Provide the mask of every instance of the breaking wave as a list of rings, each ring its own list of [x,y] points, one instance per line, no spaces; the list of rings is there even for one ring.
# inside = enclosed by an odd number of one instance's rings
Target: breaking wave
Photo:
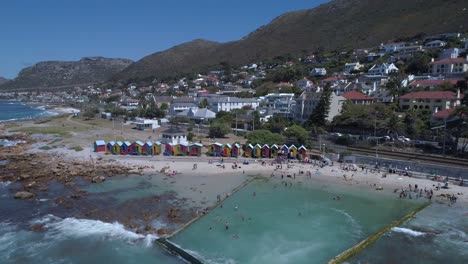
[[[112,223],[108,223],[97,220],[84,219],[68,218],[61,219],[52,215],[47,215],[41,219],[33,221],[32,224],[42,224],[47,230],[46,237],[53,239],[60,240],[70,238],[97,237],[107,239],[118,239],[131,242],[143,241],[143,244],[148,247],[152,245],[153,241],[159,237],[155,235],[141,235],[126,229],[123,225],[117,222]]]
[[[394,232],[402,233],[407,234],[407,235],[416,237],[425,235],[425,233],[406,228],[394,227],[391,230]]]

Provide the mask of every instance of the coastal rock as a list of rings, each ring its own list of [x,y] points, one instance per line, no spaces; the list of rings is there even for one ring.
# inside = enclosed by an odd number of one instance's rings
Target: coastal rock
[[[44,224],[34,224],[36,225],[32,225],[29,229],[30,231],[37,232],[41,232],[46,231],[46,228]]]
[[[33,181],[25,185],[25,188],[31,188],[35,187],[36,183],[36,181]]]
[[[29,192],[23,191],[19,191],[21,192],[17,192],[14,196],[14,198],[19,199],[26,199],[30,198],[34,196],[35,195]]]
[[[23,180],[28,179],[32,176],[31,175],[27,174],[22,174],[19,176],[20,180]]]
[[[100,183],[105,181],[107,179],[103,176],[96,176],[92,178],[92,183]]]
[[[156,234],[159,236],[161,236],[165,235],[170,234],[170,231],[168,229],[164,228],[156,230]]]

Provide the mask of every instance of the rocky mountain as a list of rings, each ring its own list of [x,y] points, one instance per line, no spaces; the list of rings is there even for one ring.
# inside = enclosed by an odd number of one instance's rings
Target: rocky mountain
[[[13,89],[36,88],[70,86],[103,82],[133,63],[133,61],[126,59],[117,59],[98,57],[86,57],[76,61],[52,61],[40,62],[30,67],[25,68],[19,73],[18,77],[0,86],[0,89]]]
[[[0,78],[0,85],[1,85],[9,81],[8,79],[1,77]]]
[[[464,0],[335,0],[312,9],[287,13],[278,17],[269,23],[240,40],[226,43],[219,43],[202,40],[197,40],[174,47],[165,51],[155,53],[141,59],[112,78],[123,81],[169,77],[196,71],[202,71],[211,67],[216,67],[223,61],[237,66],[280,55],[308,52],[370,47],[399,38],[411,37],[421,34],[433,34],[445,32],[465,32],[468,28],[468,2]]]

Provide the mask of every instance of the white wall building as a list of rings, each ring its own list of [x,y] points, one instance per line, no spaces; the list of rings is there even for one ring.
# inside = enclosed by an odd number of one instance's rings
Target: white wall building
[[[214,98],[210,98],[208,101],[211,107],[211,110],[215,112],[224,111],[229,112],[234,109],[241,109],[248,106],[255,110],[259,105],[259,102],[255,99],[249,98],[227,97],[216,97]]]
[[[392,63],[391,64],[383,63],[379,65],[374,65],[369,69],[368,74],[373,75],[387,75],[390,73],[394,72],[398,72],[398,68]]]
[[[349,74],[353,71],[357,71],[364,67],[365,66],[359,63],[360,62],[357,62],[353,63],[346,63],[344,67],[344,72],[345,74]]]

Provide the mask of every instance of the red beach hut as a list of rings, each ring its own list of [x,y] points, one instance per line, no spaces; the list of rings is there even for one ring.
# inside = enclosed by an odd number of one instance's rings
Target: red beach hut
[[[223,151],[222,156],[225,157],[230,157],[231,153],[232,147],[230,144],[226,144],[223,148]]]
[[[174,145],[171,143],[167,143],[166,145],[165,143],[165,147],[164,154],[166,156],[172,156],[174,153]]]
[[[192,143],[189,147],[189,151],[188,155],[191,156],[200,156],[201,154],[202,149],[203,145],[199,143]]]
[[[233,145],[231,149],[231,157],[235,157],[237,158],[239,154],[240,149],[240,145],[236,143],[236,144]]]
[[[266,144],[262,146],[261,151],[261,157],[264,158],[270,158],[270,147]]]
[[[298,149],[298,158],[302,160],[303,159],[307,157],[307,150],[302,144]]]
[[[106,144],[104,140],[98,140],[94,142],[94,152],[105,152],[106,150]]]

